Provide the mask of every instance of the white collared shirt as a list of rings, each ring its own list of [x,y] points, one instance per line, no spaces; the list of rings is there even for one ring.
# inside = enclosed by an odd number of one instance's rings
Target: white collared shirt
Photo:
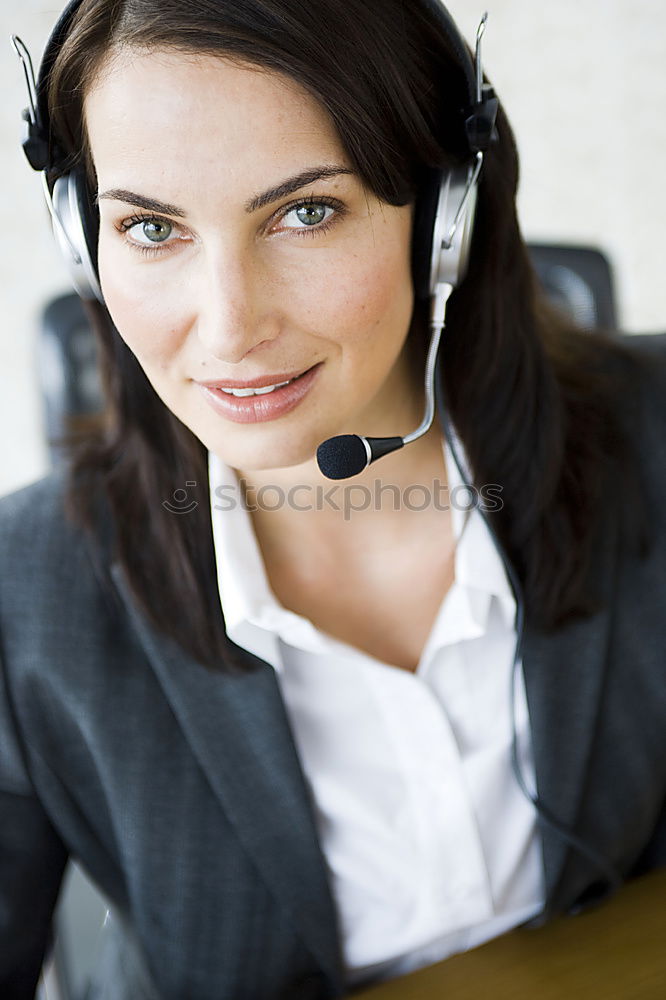
[[[316,628],[309,620],[282,607],[270,589],[249,513],[242,502],[237,473],[209,452],[212,522],[220,596],[229,638],[274,666],[315,808],[315,817],[339,919],[348,987],[395,977],[475,946],[531,918],[544,907],[541,845],[533,807],[519,790],[511,768],[510,675],[515,645],[515,603],[503,566],[484,521],[476,508],[466,513],[452,506],[456,579],[444,597],[414,673],[392,667]],[[522,772],[533,790],[534,772],[522,670],[517,672],[516,723]],[[443,444],[450,495],[462,482],[447,444]]]

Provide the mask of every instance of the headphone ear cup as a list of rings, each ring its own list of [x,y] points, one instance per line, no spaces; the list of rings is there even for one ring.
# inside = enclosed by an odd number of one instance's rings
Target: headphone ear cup
[[[467,271],[476,206],[477,184],[472,186],[452,239],[448,245],[449,237],[472,176],[473,165],[439,171],[431,171],[420,188],[415,210],[413,233],[413,269],[415,296],[421,299],[433,296],[438,285],[445,284],[455,288],[461,283]]]
[[[77,168],[71,172],[63,175],[55,182],[52,196],[54,209],[58,222],[54,227],[56,239],[76,292],[83,299],[104,301],[97,273],[97,244],[99,227],[97,215],[91,203],[83,169]]]

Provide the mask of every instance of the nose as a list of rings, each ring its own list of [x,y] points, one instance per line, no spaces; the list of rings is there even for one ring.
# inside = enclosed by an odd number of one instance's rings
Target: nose
[[[280,329],[275,296],[268,294],[269,280],[257,263],[236,254],[232,259],[210,261],[199,288],[196,329],[206,355],[231,365],[240,363],[251,351],[277,338]]]

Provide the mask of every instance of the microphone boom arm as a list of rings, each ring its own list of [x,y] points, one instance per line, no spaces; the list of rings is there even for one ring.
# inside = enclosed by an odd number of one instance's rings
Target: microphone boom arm
[[[434,390],[434,372],[438,350],[445,322],[446,306],[449,297],[453,290],[453,286],[445,283],[439,283],[436,288],[432,301],[430,325],[431,329],[431,339],[429,347],[425,371],[425,385],[426,407],[423,420],[415,430],[403,438],[405,445],[419,438],[429,429],[433,421],[435,409]]]

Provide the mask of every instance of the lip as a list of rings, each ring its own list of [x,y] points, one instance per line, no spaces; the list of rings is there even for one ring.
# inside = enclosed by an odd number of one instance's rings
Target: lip
[[[236,382],[196,383],[202,392],[206,400],[219,414],[235,423],[256,423],[269,421],[285,415],[298,406],[308,393],[315,382],[323,365],[321,361],[301,374],[298,373],[258,378],[252,381]],[[222,385],[229,388],[259,388],[282,381],[286,381],[291,378],[297,379],[289,384],[268,394],[258,396],[238,397],[225,393],[218,387]]]
[[[241,389],[246,388],[260,388],[292,380],[304,374],[305,370],[299,369],[289,373],[285,373],[274,375],[260,376],[254,379],[242,381],[233,379],[210,381],[200,381],[196,384],[212,389],[223,388]]]

